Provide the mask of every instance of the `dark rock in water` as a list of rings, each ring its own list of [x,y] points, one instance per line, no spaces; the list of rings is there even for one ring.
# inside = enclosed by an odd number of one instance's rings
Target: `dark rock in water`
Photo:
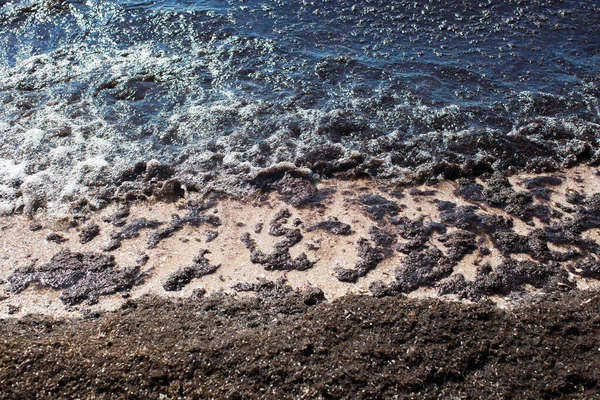
[[[287,175],[275,184],[276,191],[280,194],[283,201],[295,207],[302,207],[318,201],[318,194],[319,192],[314,184],[311,180],[304,178],[295,178]]]
[[[145,161],[140,161],[122,171],[120,176],[118,180],[119,183],[127,181],[134,181],[143,174],[146,170],[147,165]]]
[[[415,290],[423,286],[427,286],[432,287],[440,280],[449,276],[453,271],[454,263],[443,255],[441,251],[434,248],[425,250],[412,252],[403,260],[401,266],[396,269],[397,289],[404,294]]]
[[[379,263],[384,259],[384,250],[380,248],[370,246],[367,239],[361,238],[358,242],[358,254],[359,260],[356,264],[353,269],[337,268],[333,271],[338,281],[355,283],[360,277],[364,276],[370,271],[376,268]]]
[[[185,196],[185,192],[181,185],[179,181],[175,179],[170,179],[160,183],[153,189],[152,194],[158,199],[167,202],[174,202],[181,198]]]
[[[325,221],[321,221],[311,226],[306,229],[307,232],[311,232],[315,230],[324,230],[332,234],[337,235],[341,235],[345,236],[347,235],[351,235],[353,232],[350,225],[339,221],[336,217],[330,217]]]
[[[159,181],[163,181],[173,177],[175,171],[173,167],[169,165],[160,163],[155,161],[151,161],[146,164],[145,168],[145,172],[143,176],[143,181],[147,182],[153,179]]]
[[[112,294],[129,290],[134,286],[142,283],[145,276],[138,266],[124,269],[117,269],[114,257],[95,253],[74,253],[69,250],[63,250],[58,253],[48,262],[36,268],[32,266],[17,269],[8,280],[9,290],[14,293],[18,293],[26,289],[30,284],[36,284],[41,287],[48,287],[54,289],[64,289],[60,297],[61,301],[68,305],[75,305],[87,300],[91,304],[97,302],[99,296]]]
[[[63,126],[52,129],[51,129],[47,132],[51,136],[62,138],[66,137],[71,136],[72,132],[72,128],[68,126]]]
[[[341,171],[338,164],[340,159],[344,156],[344,152],[342,148],[337,146],[323,146],[318,148],[307,151],[303,153],[297,158],[296,163],[298,165],[304,165],[316,173],[324,177],[328,177],[332,176],[334,172]]]
[[[333,143],[340,143],[344,137],[351,136],[359,136],[366,139],[372,139],[377,137],[383,135],[383,132],[379,132],[371,128],[363,122],[350,120],[345,118],[334,116],[328,116],[322,120],[316,132],[317,135],[326,137]],[[319,70],[320,63],[317,67],[317,70]]]
[[[205,257],[206,254],[211,253],[207,250],[201,250],[197,256],[194,259],[192,264],[181,269],[172,274],[167,280],[163,286],[166,291],[179,291],[194,279],[203,277],[203,276],[215,273],[220,266],[221,265],[212,265]]]
[[[137,200],[153,197],[162,201],[169,202],[174,202],[181,198],[185,195],[185,191],[180,180],[173,178],[175,171],[172,165],[162,164],[154,160],[147,163],[142,161],[135,164],[134,166],[124,169],[117,180],[118,191],[116,193],[116,197],[127,202]]]
[[[250,183],[260,189],[269,191],[270,190],[276,189],[278,182],[286,178],[297,178],[310,180],[309,172],[298,168],[294,165],[290,163],[281,163],[260,170],[252,179]]]
[[[96,224],[92,222],[87,225],[83,227],[79,235],[80,242],[81,244],[85,244],[89,242],[95,238],[100,232],[100,227]]]
[[[360,195],[359,198],[360,203],[363,204],[362,209],[370,215],[373,219],[378,220],[383,220],[387,216],[394,216],[398,214],[405,206],[400,206],[395,202],[378,195]]]
[[[46,236],[46,240],[52,242],[59,244],[63,244],[65,242],[69,240],[60,234],[56,233],[52,233]]]

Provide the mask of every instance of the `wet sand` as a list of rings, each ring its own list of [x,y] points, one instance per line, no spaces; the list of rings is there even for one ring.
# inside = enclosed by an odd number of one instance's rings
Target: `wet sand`
[[[330,301],[348,294],[376,294],[406,293],[409,297],[440,297],[454,301],[480,301],[485,298],[503,307],[519,302],[523,296],[564,290],[597,289],[600,274],[595,267],[599,228],[595,194],[600,192],[595,168],[578,167],[559,174],[499,176],[408,187],[385,187],[374,181],[327,181],[313,185],[301,180],[291,181],[288,192],[260,193],[253,197],[235,198],[216,196],[205,198],[182,198],[172,202],[144,202],[115,204],[98,212],[63,215],[18,215],[1,219],[0,291],[0,317],[20,317],[32,313],[66,317],[80,315],[83,310],[117,310],[127,298],[135,299],[147,294],[173,298],[186,298],[199,291],[209,294],[222,291],[229,294],[245,292],[244,286],[255,284],[258,279],[283,280],[294,289],[318,287]],[[76,265],[68,275],[60,273],[71,261],[85,255],[103,267]],[[475,288],[482,279],[497,279],[499,283],[485,283]],[[521,270],[517,275],[509,275],[511,270]],[[69,290],[77,292],[78,296],[65,294]]]

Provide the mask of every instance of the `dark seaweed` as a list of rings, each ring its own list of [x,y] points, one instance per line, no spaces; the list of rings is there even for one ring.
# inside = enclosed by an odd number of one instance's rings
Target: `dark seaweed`
[[[359,198],[360,203],[363,204],[362,209],[372,218],[376,220],[383,220],[387,216],[394,216],[398,214],[403,208],[395,202],[378,195],[360,195]]]
[[[468,254],[473,253],[478,247],[476,241],[476,235],[470,232],[460,230],[445,235],[437,239],[441,242],[448,248],[448,258],[453,261],[460,261]]]
[[[220,265],[212,265],[205,257],[205,255],[211,253],[207,250],[200,250],[199,254],[194,259],[192,264],[181,269],[169,276],[163,286],[166,291],[179,291],[193,280],[216,272]]]
[[[206,233],[206,241],[207,243],[211,242],[217,238],[219,234],[218,231],[211,230],[207,230]]]
[[[152,232],[148,235],[147,243],[149,249],[156,247],[161,241],[171,236],[176,232],[180,230],[186,225],[191,226],[198,227],[205,223],[215,227],[221,226],[221,221],[219,217],[211,214],[200,214],[199,210],[195,208],[192,208],[187,215],[182,218],[176,215],[173,215],[170,223],[165,227],[157,229]]]
[[[476,301],[485,296],[500,294],[506,295],[512,292],[522,291],[525,285],[530,285],[535,288],[550,292],[568,291],[575,288],[575,283],[569,281],[567,271],[557,263],[540,263],[532,261],[519,261],[506,258],[494,271],[488,264],[479,267],[474,282],[467,282],[463,276],[455,277],[440,285],[438,289],[441,294],[447,294],[452,293]]]
[[[431,221],[425,223],[425,217],[419,217],[415,219],[411,219],[407,217],[390,219],[390,223],[396,226],[397,232],[402,239],[408,240],[408,242],[399,244],[397,248],[399,252],[408,253],[423,248],[433,233],[436,232],[443,234],[447,231],[444,225]]]
[[[252,263],[264,265],[266,270],[304,270],[312,268],[315,262],[309,260],[304,252],[292,260],[289,249],[293,246],[299,243],[302,239],[302,235],[299,229],[285,228],[283,225],[287,223],[287,219],[291,217],[290,211],[284,209],[276,214],[270,224],[269,234],[278,237],[284,236],[284,239],[275,244],[272,254],[266,254],[261,251],[248,232],[241,235],[240,239],[245,246],[250,252],[250,259]]]
[[[319,222],[311,226],[306,229],[307,232],[311,232],[315,230],[323,230],[332,234],[337,235],[344,235],[342,236],[350,235],[354,233],[352,230],[350,225],[340,221],[334,217],[329,217],[327,220]]]
[[[372,241],[377,245],[381,247],[389,247],[393,245],[397,242],[397,235],[391,232],[389,232],[376,226],[371,226],[368,232]]]
[[[360,277],[364,276],[370,271],[377,267],[378,264],[384,259],[385,255],[384,249],[376,247],[372,247],[367,239],[362,238],[357,242],[359,260],[353,269],[337,268],[333,271],[338,281],[355,283]]]
[[[303,178],[293,178],[286,174],[286,177],[278,182],[275,186],[278,193],[280,194],[283,201],[295,207],[302,207],[316,203],[320,200],[319,196],[319,192],[314,184],[311,180]]]
[[[407,293],[415,290],[423,286],[434,286],[436,282],[450,275],[453,271],[454,264],[451,260],[444,256],[440,250],[433,248],[412,252],[403,260],[400,266],[396,270],[396,282],[394,286],[398,292]]]
[[[74,253],[67,249],[58,253],[48,262],[37,267],[31,266],[16,269],[12,276],[8,279],[9,289],[14,293],[18,293],[24,290],[31,284],[36,284],[41,287],[48,287],[54,289],[64,289],[59,299],[67,305],[75,305],[86,301],[91,304],[97,303],[99,296],[108,295],[119,292],[126,292],[134,286],[142,283],[145,275],[140,272],[139,266],[117,270],[114,257],[95,253]]]
[[[97,236],[99,235],[100,231],[100,227],[95,223],[92,222],[83,227],[79,235],[79,239],[81,244],[85,244],[91,241]]]
[[[64,242],[68,241],[68,238],[66,238],[62,235],[58,233],[52,232],[54,233],[51,233],[46,236],[46,240],[52,242],[59,244],[63,244]]]

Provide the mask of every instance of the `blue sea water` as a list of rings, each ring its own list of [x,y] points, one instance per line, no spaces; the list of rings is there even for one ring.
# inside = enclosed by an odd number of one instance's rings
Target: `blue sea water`
[[[421,0],[309,1],[267,0],[179,1],[5,0],[0,2],[0,212],[14,212],[34,201],[61,205],[85,197],[98,200],[100,188],[122,185],[122,171],[137,162],[154,160],[172,166],[178,179],[197,189],[245,190],[255,171],[285,162],[311,169],[317,176],[328,177],[352,168],[381,179],[449,175],[442,165],[456,164],[463,173],[468,163],[482,165],[484,170],[565,165],[596,158],[600,119],[600,1],[427,1]],[[329,163],[329,167],[317,167],[320,161]]]

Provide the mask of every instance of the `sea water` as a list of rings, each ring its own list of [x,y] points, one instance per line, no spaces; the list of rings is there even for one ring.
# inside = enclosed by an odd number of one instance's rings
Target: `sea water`
[[[83,199],[100,204],[124,182],[123,173],[141,161],[170,166],[173,176],[189,188],[242,192],[250,190],[256,172],[285,162],[309,170],[319,179],[351,172],[380,179],[402,182],[418,179],[452,178],[509,169],[549,170],[598,159],[600,132],[600,3],[596,1],[414,1],[400,0],[326,1],[250,0],[194,1],[98,1],[0,0],[0,213],[63,207]]]

